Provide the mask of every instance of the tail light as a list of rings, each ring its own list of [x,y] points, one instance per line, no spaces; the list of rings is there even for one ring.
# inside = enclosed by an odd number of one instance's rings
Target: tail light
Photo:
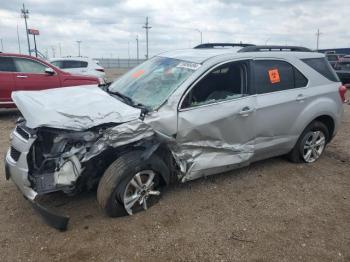
[[[104,72],[104,69],[95,69],[95,70],[100,72]]]
[[[344,102],[346,102],[346,97],[345,95],[347,90],[346,86],[343,85],[339,87],[339,94],[341,98],[342,102],[346,103]]]

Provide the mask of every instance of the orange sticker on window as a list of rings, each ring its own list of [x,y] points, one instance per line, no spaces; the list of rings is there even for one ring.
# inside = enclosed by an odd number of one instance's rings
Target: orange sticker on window
[[[268,71],[269,75],[270,82],[273,84],[276,83],[280,82],[280,78],[279,74],[278,69],[272,69]]]
[[[134,78],[137,78],[144,74],[144,71],[145,70],[141,69],[137,71],[132,74],[133,79]]]

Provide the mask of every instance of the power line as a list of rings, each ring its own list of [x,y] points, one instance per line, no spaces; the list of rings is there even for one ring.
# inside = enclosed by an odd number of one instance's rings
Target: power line
[[[26,7],[25,6],[23,2],[23,8],[21,10],[22,17],[24,18],[25,22],[26,34],[27,36],[28,50],[30,56],[31,54],[30,42],[29,38],[28,29],[27,20],[29,17],[29,10],[24,8]]]
[[[147,15],[145,25],[142,27],[145,28],[146,32],[146,61],[149,57],[149,54],[148,50],[149,52],[148,41],[148,33],[149,29],[153,28],[150,26],[149,25],[148,21],[148,17]]]

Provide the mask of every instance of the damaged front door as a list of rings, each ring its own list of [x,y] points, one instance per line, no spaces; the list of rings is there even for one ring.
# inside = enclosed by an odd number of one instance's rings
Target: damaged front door
[[[244,60],[245,61],[232,62],[217,66],[196,82],[190,90],[186,94],[180,104],[181,106],[178,115],[178,127],[177,140],[179,147],[181,158],[185,160],[187,165],[187,169],[183,181],[194,179],[203,176],[217,173],[247,164],[254,153],[255,123],[255,96],[250,96],[250,61]]]

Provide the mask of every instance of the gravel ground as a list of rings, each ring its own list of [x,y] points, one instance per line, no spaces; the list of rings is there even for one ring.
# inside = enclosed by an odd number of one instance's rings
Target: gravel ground
[[[45,225],[16,188],[12,182],[5,180],[3,161],[3,156],[9,144],[8,140],[10,132],[18,115],[17,110],[0,110],[0,261],[202,261],[350,261],[350,177],[349,173],[350,161],[348,130],[350,130],[350,106],[345,104],[345,116],[343,126],[320,160],[313,164],[291,164],[283,158],[275,158],[256,163],[246,168],[182,184],[171,186],[165,193],[159,204],[146,211],[130,217],[112,219],[105,216],[98,206],[95,196],[96,192],[85,193],[75,197],[67,197],[59,193],[48,196],[47,202],[72,217],[67,232],[59,232]]]

